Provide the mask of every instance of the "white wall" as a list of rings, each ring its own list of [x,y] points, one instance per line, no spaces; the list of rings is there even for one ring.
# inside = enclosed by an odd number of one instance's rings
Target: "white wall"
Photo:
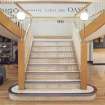
[[[57,23],[57,19],[52,20],[54,19],[50,20],[52,19],[45,19],[41,20],[43,19],[39,19],[35,20],[35,18],[32,23],[32,34],[36,36],[41,36],[54,35],[59,36],[68,35],[66,36],[71,35],[72,35],[72,31],[73,29],[71,23],[71,21],[67,20],[64,21],[64,23]]]

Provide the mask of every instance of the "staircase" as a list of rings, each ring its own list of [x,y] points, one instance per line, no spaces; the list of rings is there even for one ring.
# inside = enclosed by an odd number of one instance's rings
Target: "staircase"
[[[72,39],[45,39],[41,40],[35,40],[33,41],[32,50],[31,52],[29,64],[26,73],[26,78],[25,85],[26,89],[31,89],[44,91],[50,90],[48,91],[62,90],[79,89],[80,89],[80,71],[79,71],[77,63],[74,49]]]
[[[94,99],[96,95],[95,89],[93,86],[89,86],[88,85],[87,90],[82,90],[80,87],[80,72],[77,61],[75,53],[75,49],[74,47],[72,38],[71,37],[69,38],[55,38],[57,39],[51,38],[34,38],[33,40],[30,57],[27,69],[25,73],[26,76],[25,81],[25,89],[23,90],[19,90],[18,85],[13,85],[9,90],[9,96],[12,100],[27,101],[75,101],[93,100]]]

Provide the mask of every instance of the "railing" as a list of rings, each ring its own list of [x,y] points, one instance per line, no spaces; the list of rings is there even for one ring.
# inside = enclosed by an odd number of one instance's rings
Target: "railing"
[[[31,20],[30,23],[27,28],[24,38],[21,38],[19,42],[18,40],[18,81],[19,89],[24,89],[25,87],[24,88],[25,76],[25,71],[26,71],[29,60],[29,58],[31,50],[33,37],[31,33]]]
[[[18,53],[19,51],[18,57],[19,61],[18,59],[18,67],[19,65],[18,70],[18,81],[19,89],[24,89],[25,88],[24,83],[25,85],[24,81],[25,83],[25,71],[26,71],[29,60],[31,50],[33,38],[31,31],[32,18],[31,15],[27,14],[29,15],[29,18],[26,18],[26,19],[23,23],[21,27],[24,29],[26,29],[24,37],[22,37],[18,43]]]
[[[2,10],[6,15],[6,19],[9,20],[7,19],[11,20],[11,24],[14,23],[15,23],[16,27],[17,25],[16,30],[18,27],[20,32],[21,32],[20,34],[18,33],[20,36],[19,38],[18,36],[18,81],[19,89],[24,89],[25,87],[24,88],[25,76],[25,71],[26,71],[29,59],[30,53],[31,50],[33,37],[31,33],[31,28],[32,18],[30,14],[22,10],[24,9],[20,8],[20,6],[15,4],[10,4],[15,10],[17,7],[17,12],[21,11],[22,11],[26,14],[26,18],[23,20],[18,20],[16,16],[17,13],[16,14],[12,14],[10,11],[10,13],[3,11],[3,7],[4,7],[8,4],[3,4],[1,5],[0,6],[0,7]],[[16,32],[18,32],[17,30]]]
[[[98,12],[90,17],[89,16],[89,20],[87,21],[80,21],[74,25],[75,29],[74,27],[73,39],[75,39],[74,42],[77,57],[80,69],[81,86],[82,89],[86,89],[87,88],[88,80],[88,70],[87,57],[88,53],[87,55],[88,47],[88,42],[86,42],[85,37],[86,39],[88,35],[86,34],[92,29],[91,33],[96,31],[98,28],[97,26],[102,26],[102,25],[104,22],[103,20],[105,19],[104,17],[105,17],[104,13],[103,8],[98,10],[100,10],[99,12],[97,9]],[[100,16],[100,21],[94,22],[95,24],[95,26],[92,24],[91,23],[99,17]],[[89,30],[86,29],[87,26],[91,24],[92,28],[88,27]],[[80,32],[82,29],[82,35]],[[103,22],[101,25],[101,21],[103,21]],[[94,26],[95,28],[93,31]],[[92,11],[92,10],[93,9],[89,10]],[[103,16],[101,16],[102,13]],[[78,29],[75,28],[78,27]],[[104,7],[105,9],[105,6]]]
[[[25,13],[26,12],[21,9],[23,8],[20,8],[17,4],[13,3],[9,4],[2,4],[1,2],[0,7],[0,11],[2,11],[8,18],[8,19],[12,20],[12,23],[13,21],[16,25],[24,30],[27,30],[27,27],[30,23],[30,15],[27,13]],[[17,13],[20,11],[24,12],[26,15],[26,18],[23,20],[18,20],[17,17]],[[11,8],[10,9],[10,7],[11,7]]]

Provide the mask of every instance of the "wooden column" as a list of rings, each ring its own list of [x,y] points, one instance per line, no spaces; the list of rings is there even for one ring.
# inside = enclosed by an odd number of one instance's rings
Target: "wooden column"
[[[25,51],[24,40],[22,39],[21,38],[18,42],[18,82],[19,88],[20,90],[24,89],[25,75],[25,66],[24,61],[25,57],[24,53],[25,55],[24,49]]]
[[[81,89],[87,89],[88,77],[88,70],[87,57],[87,43],[83,41],[81,43],[81,64],[80,68],[81,72],[80,74],[81,82]]]

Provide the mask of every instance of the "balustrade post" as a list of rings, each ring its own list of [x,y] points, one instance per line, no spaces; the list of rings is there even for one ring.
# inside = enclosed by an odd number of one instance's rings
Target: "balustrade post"
[[[81,85],[81,89],[87,89],[88,79],[88,70],[87,57],[87,42],[83,41],[81,43],[81,64],[80,68],[81,72],[80,71]]]
[[[20,90],[24,89],[25,88],[24,84],[25,86],[24,81],[25,83],[25,60],[24,62],[25,58],[25,50],[24,39],[20,39],[18,42],[18,85]]]

